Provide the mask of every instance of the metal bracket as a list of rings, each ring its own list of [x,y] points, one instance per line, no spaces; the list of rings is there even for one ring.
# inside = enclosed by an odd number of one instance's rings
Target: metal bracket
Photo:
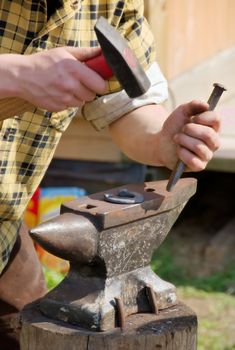
[[[105,193],[104,196],[105,201],[117,204],[135,204],[144,202],[144,196],[138,192],[130,191],[127,189],[122,189],[118,191],[117,195],[115,195],[111,193]]]

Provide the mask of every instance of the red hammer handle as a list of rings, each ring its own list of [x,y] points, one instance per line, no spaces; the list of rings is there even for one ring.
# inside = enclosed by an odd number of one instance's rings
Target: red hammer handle
[[[93,58],[86,61],[85,64],[91,69],[98,73],[101,77],[105,79],[105,80],[110,78],[114,75],[111,69],[108,65],[102,52],[101,53],[101,54]]]

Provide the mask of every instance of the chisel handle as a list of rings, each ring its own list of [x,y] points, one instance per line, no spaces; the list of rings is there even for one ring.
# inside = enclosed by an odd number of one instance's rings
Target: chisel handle
[[[185,170],[185,164],[181,161],[179,160],[176,165],[174,169],[171,174],[166,187],[167,191],[170,192],[173,188]],[[213,84],[214,88],[208,100],[209,107],[209,111],[210,111],[214,110],[223,92],[227,90],[226,89],[222,84],[215,83]]]

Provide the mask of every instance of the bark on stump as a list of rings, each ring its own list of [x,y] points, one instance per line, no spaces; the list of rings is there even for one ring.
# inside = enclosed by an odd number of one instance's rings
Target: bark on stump
[[[160,311],[159,315],[151,314],[138,314],[127,317],[123,331],[118,328],[110,332],[104,332],[96,333],[61,322],[50,319],[44,316],[39,312],[37,302],[28,305],[22,313],[21,350],[118,350],[154,350],[158,349],[165,350],[196,350],[197,346],[197,318],[192,310],[182,303],[170,308]]]

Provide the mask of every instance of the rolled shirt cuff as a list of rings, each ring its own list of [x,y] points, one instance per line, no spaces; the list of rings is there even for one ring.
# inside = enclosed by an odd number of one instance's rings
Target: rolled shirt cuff
[[[148,91],[144,94],[137,98],[130,98],[125,91],[125,90],[107,95],[99,97],[91,102],[85,104],[80,111],[80,114],[88,121],[93,125],[96,130],[100,130],[104,128],[116,120],[128,113],[138,108],[146,105],[155,104],[159,104],[165,101],[168,97],[168,89],[167,82],[160,69],[157,63],[155,61],[146,72],[147,75],[150,80],[151,85]]]

